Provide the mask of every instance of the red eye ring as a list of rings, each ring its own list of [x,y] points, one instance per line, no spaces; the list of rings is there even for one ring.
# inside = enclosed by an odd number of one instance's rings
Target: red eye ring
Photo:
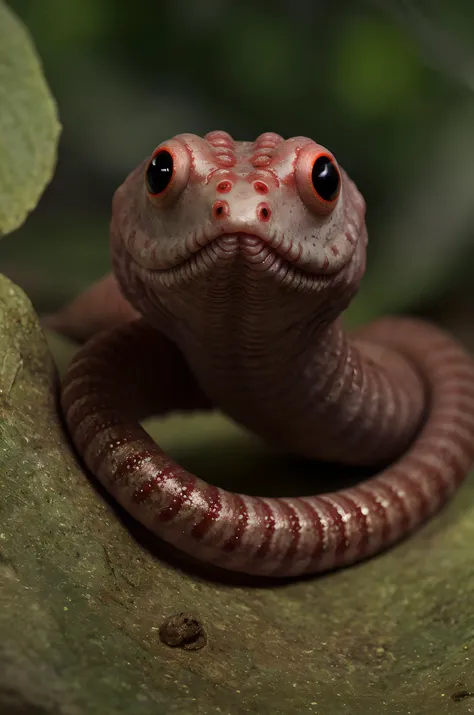
[[[188,146],[178,138],[173,138],[158,146],[154,151],[145,168],[143,179],[147,197],[157,208],[176,200],[187,185],[189,180],[191,164],[191,155]]]
[[[148,164],[145,174],[146,185],[148,193],[152,196],[159,196],[164,194],[171,185],[175,171],[175,164],[173,154],[165,146],[155,151]]]
[[[337,205],[342,188],[342,177],[337,162],[331,153],[322,146],[309,141],[301,150],[298,155],[295,166],[295,181],[301,198],[308,208],[315,214],[324,215],[331,213]]]
[[[341,183],[341,177],[335,160],[327,153],[321,152],[314,159],[311,170],[311,184],[314,192],[318,200],[329,207],[333,207],[340,193]]]

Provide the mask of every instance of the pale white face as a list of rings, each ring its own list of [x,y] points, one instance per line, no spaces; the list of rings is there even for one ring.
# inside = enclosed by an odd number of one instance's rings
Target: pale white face
[[[112,233],[113,246],[119,242],[129,257],[141,268],[159,275],[168,284],[210,272],[227,260],[234,260],[236,256],[260,273],[270,272],[277,278],[284,274],[287,284],[289,275],[313,277],[334,275],[349,264],[360,241],[365,241],[365,204],[355,186],[327,149],[307,138],[297,137],[285,140],[273,133],[262,134],[255,142],[236,142],[225,132],[215,131],[203,138],[190,134],[179,135],[159,145],[151,157],[134,171],[115,194]]]

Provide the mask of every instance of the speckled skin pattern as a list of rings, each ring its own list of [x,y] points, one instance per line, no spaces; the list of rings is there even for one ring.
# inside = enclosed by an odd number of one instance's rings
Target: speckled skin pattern
[[[440,509],[467,474],[474,460],[474,362],[461,346],[441,330],[423,321],[393,318],[380,321],[348,336],[339,318],[357,290],[364,271],[367,240],[364,199],[329,151],[304,136],[285,140],[273,133],[264,133],[254,142],[238,142],[219,130],[202,138],[186,133],[161,144],[152,156],[165,149],[173,158],[173,175],[164,192],[152,194],[146,180],[150,157],[132,172],[114,196],[111,229],[111,249],[114,272],[77,301],[65,318],[81,323],[83,337],[96,332],[76,354],[64,382],[61,401],[72,438],[87,467],[134,517],[165,540],[193,556],[229,569],[259,575],[290,576],[318,572],[353,563],[381,551],[407,534]],[[205,483],[173,462],[137,423],[145,414],[218,408],[277,448],[302,456],[350,465],[383,465],[375,477],[347,489],[318,496],[276,499],[235,494]],[[341,180],[337,195],[326,201],[315,191],[311,173],[317,157],[329,157]]]

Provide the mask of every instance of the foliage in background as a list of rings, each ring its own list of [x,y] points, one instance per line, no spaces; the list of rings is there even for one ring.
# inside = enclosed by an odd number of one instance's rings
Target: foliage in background
[[[28,213],[34,208],[53,174],[56,158],[56,147],[60,132],[55,103],[48,90],[36,52],[23,25],[0,0],[0,237],[18,228],[24,221]]]
[[[449,4],[442,0],[368,0],[373,6],[386,12],[415,39],[426,61],[431,65],[444,73],[453,81],[465,86],[471,93],[474,89],[474,4],[465,0],[457,0]]]
[[[388,312],[415,310],[470,282],[469,264],[474,257],[474,211],[470,188],[474,183],[474,104],[467,83],[453,80],[472,76],[467,61],[473,46],[472,0],[341,0],[337,4],[322,0],[252,2],[169,0],[151,4],[146,0],[118,4],[111,0],[10,0],[34,36],[61,111],[64,128],[57,174],[38,210],[16,236],[0,245],[1,268],[28,291],[39,310],[55,309],[108,269],[108,226],[112,193],[129,171],[163,139],[180,131],[204,132],[223,127],[239,138],[250,138],[270,129],[285,135],[307,134],[329,147],[352,176],[367,200],[370,247],[367,277],[349,315],[355,323]]]

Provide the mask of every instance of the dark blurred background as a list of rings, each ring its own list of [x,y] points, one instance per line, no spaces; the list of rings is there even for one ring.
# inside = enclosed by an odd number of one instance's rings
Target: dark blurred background
[[[63,126],[57,171],[38,208],[21,229],[0,242],[0,269],[26,289],[39,312],[52,311],[108,270],[108,225],[112,193],[130,170],[162,140],[181,131],[203,133],[220,127],[240,139],[251,139],[270,129],[286,136],[307,134],[332,150],[367,198],[370,245],[369,264],[363,287],[348,316],[354,323],[388,312],[417,312],[435,317],[469,338],[474,326],[471,279],[474,256],[474,7],[472,0],[410,2],[349,0],[336,2],[309,0],[258,2],[222,0],[171,0],[167,2],[96,0],[9,0],[9,4],[26,23],[43,61],[45,73],[57,101]]]

